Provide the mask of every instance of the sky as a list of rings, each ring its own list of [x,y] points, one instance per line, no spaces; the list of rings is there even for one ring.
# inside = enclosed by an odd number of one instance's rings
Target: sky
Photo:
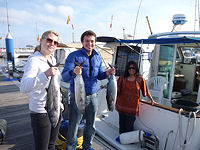
[[[28,45],[38,45],[37,35],[41,36],[43,32],[53,29],[58,32],[61,42],[66,43],[71,43],[73,40],[72,35],[74,35],[74,42],[80,42],[80,37],[83,32],[87,30],[92,30],[99,36],[109,36],[119,38],[123,38],[123,27],[126,34],[134,35],[134,39],[147,38],[151,34],[147,23],[146,16],[148,16],[151,27],[154,34],[164,32],[169,32],[173,29],[172,19],[174,14],[185,14],[187,22],[181,29],[185,31],[187,30],[191,31],[195,30],[199,30],[199,26],[198,21],[195,21],[195,15],[198,19],[198,13],[195,14],[195,0],[123,0],[8,0],[8,12],[11,35],[14,39],[14,47],[19,48]],[[6,5],[6,0],[0,0],[0,38],[0,47],[5,47],[5,38],[8,32]],[[67,25],[67,19],[69,15],[71,22]],[[113,17],[111,29],[110,26],[112,15]],[[73,30],[71,25],[72,23],[74,28]],[[136,16],[139,9],[138,17]]]

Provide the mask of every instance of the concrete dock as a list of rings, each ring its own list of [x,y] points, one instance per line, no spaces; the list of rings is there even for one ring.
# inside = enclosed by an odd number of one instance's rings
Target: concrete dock
[[[6,138],[5,140],[0,147],[1,150],[34,150],[32,131],[30,123],[29,111],[28,106],[28,96],[20,93],[18,88],[19,82],[17,81],[5,81],[7,77],[0,73],[0,119],[5,119],[8,123],[7,127]]]
[[[7,127],[6,138],[0,146],[0,150],[34,150],[34,147],[33,138],[30,120],[29,110],[28,105],[28,95],[23,94],[19,92],[19,87],[18,87],[20,83],[19,81],[4,81],[8,78],[4,74],[0,72],[0,119],[5,119],[8,123]],[[111,147],[97,135],[94,140],[93,143],[93,148],[96,150],[105,150],[114,149]]]

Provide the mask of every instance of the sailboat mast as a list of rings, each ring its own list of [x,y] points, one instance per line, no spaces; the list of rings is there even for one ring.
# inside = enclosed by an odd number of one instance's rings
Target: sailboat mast
[[[8,28],[8,32],[10,32],[10,25],[9,21],[8,8],[8,0],[6,0],[6,4],[7,16],[7,20]]]
[[[198,13],[199,25],[199,31],[200,29],[200,13],[199,4],[199,0],[198,1]]]
[[[13,79],[13,73],[15,69],[14,53],[14,41],[10,33],[10,27],[8,13],[8,0],[6,0],[7,17],[8,29],[8,33],[5,39],[6,45],[7,60],[8,66],[9,78],[12,79]]]

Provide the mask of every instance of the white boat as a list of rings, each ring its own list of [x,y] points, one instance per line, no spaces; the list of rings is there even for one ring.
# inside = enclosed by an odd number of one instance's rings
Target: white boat
[[[168,34],[161,34],[164,38],[155,35],[148,39],[130,40],[119,40],[115,38],[107,37],[99,37],[98,40],[102,42],[106,42],[106,46],[112,47],[114,54],[112,64],[118,66],[117,75],[121,75],[125,68],[126,63],[130,60],[136,61],[140,67],[140,71],[142,71],[144,67],[144,50],[143,48],[145,44],[154,44],[154,46],[148,78],[160,76],[165,77],[167,81],[163,91],[163,96],[159,104],[152,106],[151,103],[141,97],[140,106],[140,114],[136,119],[134,126],[134,130],[140,130],[145,132],[144,139],[141,143],[138,142],[134,144],[121,144],[115,140],[119,136],[118,127],[119,122],[118,119],[118,114],[116,111],[112,112],[107,111],[106,101],[104,99],[106,91],[105,89],[100,90],[98,94],[99,98],[99,109],[98,116],[96,119],[96,133],[106,140],[106,141],[117,149],[122,150],[154,149],[175,150],[199,150],[200,148],[199,141],[200,143],[200,117],[198,103],[200,102],[199,77],[200,65],[195,57],[188,57],[184,55],[185,50],[190,50],[194,52],[199,51],[200,38],[194,37],[192,32],[192,36],[189,36],[188,31],[186,36],[179,36],[185,33],[177,33],[173,33],[173,38]],[[187,100],[198,105],[192,106],[190,104],[176,103],[177,102],[183,102]],[[105,81],[99,82],[99,87],[107,83]],[[199,35],[199,33],[195,35]]]

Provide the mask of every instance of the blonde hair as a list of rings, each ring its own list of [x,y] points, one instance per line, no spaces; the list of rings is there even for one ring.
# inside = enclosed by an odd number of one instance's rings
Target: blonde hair
[[[49,34],[53,34],[58,37],[59,36],[58,33],[53,30],[49,30],[45,32],[42,34],[42,35],[41,39],[45,39]],[[39,51],[40,53],[41,49],[41,44],[37,46],[36,45],[34,52],[35,53],[37,51]]]

